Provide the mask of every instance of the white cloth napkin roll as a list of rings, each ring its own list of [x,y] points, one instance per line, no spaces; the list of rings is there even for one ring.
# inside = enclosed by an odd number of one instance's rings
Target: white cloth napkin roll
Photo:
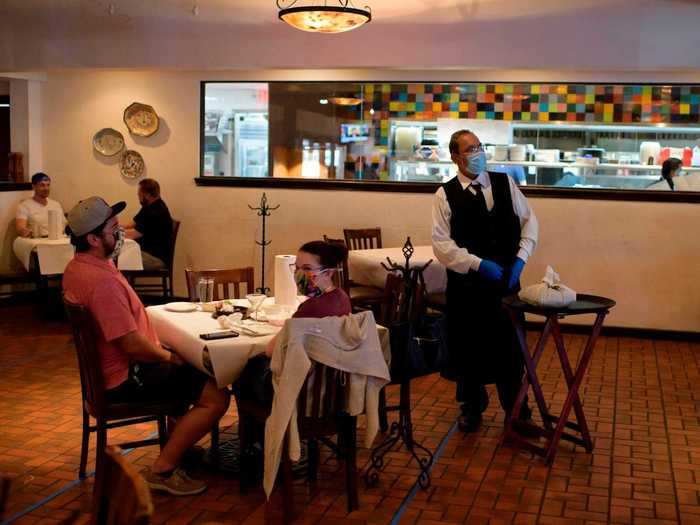
[[[297,288],[293,272],[290,267],[296,260],[296,255],[277,255],[275,259],[274,288],[275,304],[297,306]]]

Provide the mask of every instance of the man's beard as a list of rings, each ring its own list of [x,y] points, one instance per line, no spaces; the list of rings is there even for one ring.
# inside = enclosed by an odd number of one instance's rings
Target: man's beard
[[[102,245],[104,252],[106,258],[111,258],[113,255],[115,250],[116,244],[116,239],[113,239],[113,241],[110,245],[103,237],[102,240]]]

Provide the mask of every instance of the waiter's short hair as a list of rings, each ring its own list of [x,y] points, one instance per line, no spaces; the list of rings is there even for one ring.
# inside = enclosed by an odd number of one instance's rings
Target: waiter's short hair
[[[156,198],[160,197],[160,187],[158,182],[154,179],[149,178],[145,178],[139,182],[139,186],[143,192],[151,196]]]
[[[452,133],[449,144],[449,150],[450,154],[459,154],[459,146],[458,142],[461,136],[468,134],[475,134],[470,130],[466,129],[462,129]]]
[[[43,181],[43,180],[47,180],[49,181],[51,180],[49,176],[45,173],[41,172],[37,172],[32,176],[31,181],[31,185],[35,185]]]

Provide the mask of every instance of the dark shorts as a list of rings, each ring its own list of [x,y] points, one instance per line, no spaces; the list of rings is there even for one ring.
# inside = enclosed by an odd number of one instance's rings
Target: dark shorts
[[[176,402],[179,406],[175,415],[183,415],[189,407],[197,402],[209,377],[202,372],[188,365],[179,366],[168,363],[138,363],[131,366],[128,379],[120,385],[105,392],[107,403],[153,402]]]
[[[249,360],[245,368],[233,385],[234,394],[241,400],[256,402],[265,406],[271,406],[274,395],[274,390],[272,384],[272,374],[270,368],[270,358],[263,354],[255,357]]]

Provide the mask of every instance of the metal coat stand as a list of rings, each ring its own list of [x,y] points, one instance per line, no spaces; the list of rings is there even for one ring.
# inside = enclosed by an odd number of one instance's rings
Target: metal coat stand
[[[411,379],[405,378],[400,381],[400,397],[398,405],[386,406],[385,410],[398,410],[399,414],[398,421],[392,422],[388,435],[384,441],[372,449],[369,465],[365,472],[365,483],[369,486],[375,485],[378,481],[380,472],[384,466],[384,457],[397,443],[402,442],[418,465],[420,472],[417,479],[418,485],[425,490],[431,485],[430,471],[434,460],[433,453],[414,439],[411,415],[411,402],[410,385]],[[411,319],[415,307],[415,288],[419,282],[424,285],[423,271],[432,263],[432,259],[420,268],[411,268],[410,259],[415,252],[409,236],[402,250],[405,260],[404,266],[398,265],[387,256],[387,264],[381,263],[386,271],[399,273],[404,281],[406,301],[399,305],[400,319]]]
[[[270,290],[270,288],[265,286],[265,256],[266,246],[272,243],[266,239],[266,217],[271,216],[270,212],[278,209],[280,205],[272,207],[268,205],[266,194],[263,193],[258,207],[253,207],[248,205],[249,209],[256,211],[258,216],[262,217],[262,241],[255,241],[255,243],[261,247],[262,256],[261,269],[261,286],[255,289],[257,293],[267,294]]]

